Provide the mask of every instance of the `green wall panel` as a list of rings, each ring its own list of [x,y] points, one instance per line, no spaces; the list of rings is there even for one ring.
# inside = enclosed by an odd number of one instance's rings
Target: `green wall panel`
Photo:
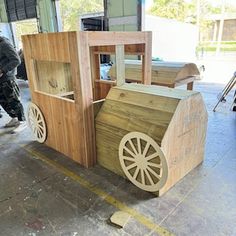
[[[5,5],[4,0],[0,0],[0,22],[4,23],[8,22],[8,21]]]
[[[138,4],[142,3],[143,2],[144,4],[144,0],[110,0],[108,1],[107,10],[107,15],[109,19],[113,19],[119,21],[116,19],[124,17],[129,17],[131,18],[137,16],[138,12]],[[138,22],[135,22],[131,20],[132,23],[131,24],[127,22],[125,25],[124,23],[121,25],[114,25],[114,23],[111,25],[109,25],[109,30],[112,31],[138,31],[139,27],[138,26]]]
[[[38,0],[38,4],[39,20],[40,27],[42,32],[57,32],[57,31],[56,12],[54,2],[51,0]]]
[[[109,31],[124,31],[124,25],[114,25],[116,26],[111,26],[109,29]]]
[[[123,16],[123,0],[109,0],[108,7],[108,13],[107,11],[108,17],[116,17]]]
[[[137,25],[132,25],[134,24],[130,25],[132,24],[129,25],[128,24],[124,25],[124,31],[137,31]]]
[[[123,5],[124,13],[123,11],[124,16],[130,16],[137,15],[137,5],[138,1],[136,0],[127,0],[129,1],[125,0],[127,1],[123,1]]]

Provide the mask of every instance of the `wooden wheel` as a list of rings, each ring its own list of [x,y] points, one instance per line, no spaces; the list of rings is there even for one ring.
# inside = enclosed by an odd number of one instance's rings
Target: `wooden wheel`
[[[28,116],[28,122],[29,126],[32,131],[34,136],[38,142],[43,143],[46,139],[47,130],[46,129],[46,124],[42,113],[38,107],[33,103],[31,102],[28,107],[27,118]]]
[[[130,132],[122,138],[119,147],[119,158],[121,166],[127,178],[134,184],[138,187],[146,191],[155,192],[159,190],[166,182],[168,174],[168,169],[166,160],[164,155],[158,144],[150,137],[144,133],[136,132]]]

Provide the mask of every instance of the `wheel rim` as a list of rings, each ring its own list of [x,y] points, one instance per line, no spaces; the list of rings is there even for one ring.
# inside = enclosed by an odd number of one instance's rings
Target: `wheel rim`
[[[158,144],[150,137],[144,133],[136,132],[130,132],[122,138],[119,147],[119,158],[121,166],[127,178],[134,184],[138,187],[146,191],[155,192],[162,188],[166,182],[168,174],[168,169],[166,160],[164,155]]]
[[[32,131],[34,136],[38,142],[43,143],[46,139],[46,125],[45,120],[42,113],[38,107],[33,103],[30,103],[28,109],[28,114],[27,112],[28,118],[28,122],[29,126]]]

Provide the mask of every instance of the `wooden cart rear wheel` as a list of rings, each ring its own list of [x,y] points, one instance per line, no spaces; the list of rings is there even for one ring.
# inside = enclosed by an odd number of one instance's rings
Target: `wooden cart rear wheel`
[[[120,143],[119,148],[119,158],[121,166],[127,178],[135,185],[143,190],[151,192],[155,192],[159,190],[163,187],[166,182],[168,174],[168,169],[166,160],[164,155],[158,144],[150,137],[144,133],[136,132],[130,132],[123,137]]]
[[[46,139],[47,133],[45,120],[43,115],[41,111],[38,107],[38,106],[31,102],[28,107],[27,117],[28,119],[28,124],[33,133],[34,136],[38,142],[43,143]]]

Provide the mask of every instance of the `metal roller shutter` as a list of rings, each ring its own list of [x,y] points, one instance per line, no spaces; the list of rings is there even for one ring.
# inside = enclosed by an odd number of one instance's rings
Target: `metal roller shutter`
[[[28,19],[35,18],[36,18],[37,14],[36,9],[36,0],[5,0],[6,9],[8,17],[8,21],[11,22]]]

